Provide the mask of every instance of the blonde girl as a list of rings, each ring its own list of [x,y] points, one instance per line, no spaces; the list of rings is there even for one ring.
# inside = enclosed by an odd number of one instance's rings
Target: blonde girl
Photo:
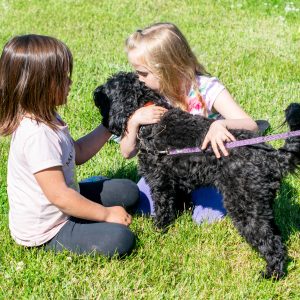
[[[245,129],[254,131],[258,130],[256,122],[237,104],[224,86],[216,77],[212,77],[198,61],[181,31],[172,23],[158,23],[132,33],[127,39],[125,47],[129,62],[135,70],[141,81],[160,94],[175,107],[178,107],[193,114],[197,114],[217,120],[211,126],[202,144],[202,150],[210,144],[217,158],[228,155],[228,152],[224,146],[224,142],[232,141],[236,139],[227,129]],[[149,124],[158,122],[166,110],[164,108],[153,105],[141,108],[134,113],[128,123],[127,133],[120,142],[121,152],[125,158],[131,158],[137,153],[136,146],[136,137],[140,125]],[[221,218],[225,212],[222,203],[222,198],[215,188],[211,187],[197,189],[192,195],[195,206],[193,217],[196,222],[200,223],[204,220],[211,221]],[[140,207],[141,211],[153,213],[153,204],[148,186],[142,178],[138,184],[141,192],[141,198]]]
[[[13,37],[4,47],[0,60],[0,135],[11,135],[11,141],[8,161],[7,186],[9,205],[9,226],[12,238],[20,245],[31,247],[43,245],[46,250],[51,249],[58,251],[65,249],[78,253],[98,253],[109,256],[116,254],[122,255],[130,253],[135,243],[135,236],[128,228],[132,218],[125,209],[132,207],[138,200],[138,190],[135,184],[128,180],[102,178],[101,180],[77,183],[75,169],[75,164],[83,164],[99,151],[111,135],[101,124],[90,133],[76,141],[72,139],[67,125],[57,113],[57,108],[66,103],[70,88],[73,63],[72,54],[66,45],[53,37],[31,34]]]

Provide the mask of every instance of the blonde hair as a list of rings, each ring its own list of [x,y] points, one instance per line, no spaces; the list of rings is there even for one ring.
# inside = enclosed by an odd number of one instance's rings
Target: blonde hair
[[[142,30],[138,30],[129,36],[125,43],[125,49],[127,54],[132,50],[139,49],[139,58],[144,65],[158,78],[160,86],[160,93],[170,100],[173,106],[182,108],[183,110],[187,110],[187,105],[185,98],[185,92],[182,88],[183,79],[191,84],[196,94],[199,101],[205,109],[205,104],[198,90],[197,75],[209,75],[204,68],[198,61],[191,49],[185,37],[175,25],[171,23],[156,23]]]
[[[3,50],[0,60],[0,135],[9,135],[15,131],[24,115],[28,114],[32,115],[37,122],[42,122],[54,129],[58,128],[54,120],[56,107],[64,103],[69,87],[73,64],[72,54],[66,45],[62,42],[52,37],[39,35],[30,34],[30,35],[17,36],[8,41]]]

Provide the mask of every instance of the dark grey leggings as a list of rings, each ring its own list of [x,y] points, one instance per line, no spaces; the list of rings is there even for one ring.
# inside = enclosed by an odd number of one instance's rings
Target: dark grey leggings
[[[55,236],[51,240],[45,244],[45,249],[59,251],[66,249],[79,254],[84,253],[99,253],[103,255],[111,257],[115,254],[121,256],[125,255],[130,253],[135,244],[135,237],[128,227],[121,224],[102,222],[95,222],[71,217]],[[139,199],[139,191],[135,183],[126,179],[102,179],[97,181],[80,183],[80,193],[87,198],[93,201],[101,204],[107,207],[114,206],[122,206],[127,210],[134,208]]]

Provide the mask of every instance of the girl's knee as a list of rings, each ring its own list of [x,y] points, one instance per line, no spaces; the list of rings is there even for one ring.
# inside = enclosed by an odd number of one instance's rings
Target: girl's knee
[[[115,183],[114,183],[116,190],[117,192],[118,190],[118,195],[119,201],[121,201],[124,205],[126,209],[128,208],[130,209],[136,207],[136,206],[139,201],[140,195],[138,187],[136,183],[128,179],[115,179]]]
[[[128,179],[123,179],[124,185],[125,185],[124,192],[126,194],[127,198],[127,207],[133,207],[138,203],[140,196],[139,190],[137,184],[134,182]]]
[[[133,207],[138,203],[139,199],[139,191],[137,185],[132,181],[128,179],[111,179],[103,182],[103,189],[101,195],[102,203],[106,206],[110,206],[121,205],[125,207],[125,208],[129,208]]]
[[[133,232],[127,227],[123,225],[119,224],[116,225],[118,225],[113,235],[111,235],[111,248],[108,252],[108,256],[111,257],[115,255],[122,257],[130,254],[136,243],[136,238]]]
[[[200,224],[204,222],[211,223],[219,221],[222,219],[223,219],[226,214],[226,213],[224,210],[214,209],[210,207],[204,207],[200,205],[199,205],[195,207],[193,213],[192,218],[195,223]]]
[[[210,187],[203,187],[199,188],[192,193],[192,200],[195,206],[192,217],[194,221],[198,224],[205,222],[212,223],[220,220],[226,215],[226,211],[223,205],[223,197],[215,187],[208,186]]]

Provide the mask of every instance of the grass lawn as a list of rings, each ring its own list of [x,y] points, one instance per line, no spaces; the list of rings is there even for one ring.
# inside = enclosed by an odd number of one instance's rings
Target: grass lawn
[[[220,78],[244,109],[257,119],[268,119],[272,125],[270,133],[284,132],[288,129],[282,125],[285,106],[300,99],[300,1],[266,0],[160,0],[152,1],[114,0],[106,1],[84,0],[0,0],[0,43],[1,49],[9,38],[18,34],[34,33],[52,35],[64,41],[71,49],[75,63],[72,89],[67,107],[59,112],[70,126],[71,134],[76,139],[94,128],[102,121],[92,102],[92,91],[110,75],[121,70],[130,70],[123,50],[124,40],[134,30],[155,22],[168,21],[176,23],[186,36],[195,53],[210,73]],[[286,178],[276,200],[275,207],[276,218],[288,250],[287,276],[279,282],[261,279],[259,273],[265,266],[265,262],[239,235],[228,218],[211,225],[206,224],[199,226],[193,223],[189,212],[182,215],[165,235],[156,232],[150,219],[136,216],[131,227],[138,237],[138,244],[131,256],[123,260],[113,259],[109,260],[99,256],[79,256],[68,253],[55,254],[35,249],[25,249],[16,245],[10,237],[8,226],[8,201],[6,193],[6,165],[9,148],[9,138],[0,138],[0,299],[207,299],[300,299],[300,193],[299,174]],[[78,168],[78,180],[99,174],[111,177],[125,177],[138,181],[136,159],[126,161],[121,157],[118,145],[110,141],[90,162]],[[283,144],[281,140],[272,144],[277,147]]]

